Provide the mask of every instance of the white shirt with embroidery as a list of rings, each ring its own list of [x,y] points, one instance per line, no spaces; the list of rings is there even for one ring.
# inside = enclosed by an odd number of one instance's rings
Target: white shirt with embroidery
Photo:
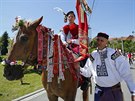
[[[131,72],[129,63],[123,55],[117,56],[115,60],[111,59],[112,54],[113,54],[117,51],[111,48],[106,48],[101,51],[103,51],[107,50],[107,57],[106,59],[105,57],[106,72],[105,69],[102,70],[102,66],[100,71],[100,69],[98,70],[97,68],[101,66],[101,60],[100,58],[99,51],[96,51],[98,50],[92,52],[91,54],[94,59],[92,62],[89,58],[88,58],[86,63],[84,67],[82,68],[80,68],[81,74],[86,77],[90,77],[92,76],[93,81],[98,85],[102,87],[110,87],[115,85],[123,80],[125,81],[132,95],[135,95],[135,84],[133,80]],[[108,75],[98,75],[97,71],[98,72],[102,72],[104,73],[100,73],[103,74],[104,74],[105,71]]]
[[[79,44],[79,40],[77,39],[71,39],[71,38],[72,36],[70,32],[68,32],[67,36],[63,31],[62,29],[61,32],[59,34],[62,41],[62,43],[66,44],[68,39],[70,39],[72,40],[72,43],[80,45]]]

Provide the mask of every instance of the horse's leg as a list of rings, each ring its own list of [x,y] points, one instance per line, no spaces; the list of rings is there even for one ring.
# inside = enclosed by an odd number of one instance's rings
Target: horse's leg
[[[83,101],[89,101],[89,87],[84,91],[83,91],[82,95],[83,97]]]
[[[47,94],[49,101],[58,101],[58,96],[54,95],[50,90],[47,90],[48,89],[47,76],[46,77],[47,72],[46,74],[44,69],[42,72],[42,82],[43,86],[45,89],[47,93]]]
[[[66,93],[64,98],[62,99],[65,101],[75,101],[76,95],[76,90],[72,91],[70,93],[70,91],[67,93]]]
[[[70,92],[69,93],[71,94],[67,94],[67,95],[64,99],[64,101],[75,101],[76,96],[77,95]]]
[[[49,101],[58,101],[58,96],[50,94],[48,94],[48,97]]]

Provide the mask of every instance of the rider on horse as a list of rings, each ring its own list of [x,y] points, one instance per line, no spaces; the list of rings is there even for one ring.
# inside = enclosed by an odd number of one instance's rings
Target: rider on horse
[[[75,58],[78,58],[80,56],[79,49],[79,45],[78,30],[78,25],[74,22],[75,20],[75,15],[73,11],[70,11],[65,15],[64,22],[67,22],[67,19],[69,23],[63,27],[63,29],[60,34],[61,39],[64,45],[70,50],[77,55],[76,56]],[[89,80],[88,78],[83,77],[83,83],[81,87],[82,90],[86,90],[88,88]],[[82,65],[86,64],[84,63],[86,59],[80,61],[80,66],[83,67]]]

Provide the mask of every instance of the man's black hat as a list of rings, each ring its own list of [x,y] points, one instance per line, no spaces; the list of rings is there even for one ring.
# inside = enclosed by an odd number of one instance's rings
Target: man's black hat
[[[66,15],[67,17],[69,14],[73,14],[75,16],[74,12],[73,11],[69,11]]]
[[[103,37],[107,39],[109,39],[109,35],[105,34],[107,33],[99,32],[97,36],[98,37]]]

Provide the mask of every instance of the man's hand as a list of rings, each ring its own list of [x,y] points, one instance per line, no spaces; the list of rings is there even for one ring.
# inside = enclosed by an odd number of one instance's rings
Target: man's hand
[[[68,43],[63,43],[63,44],[66,48],[68,45]]]
[[[72,39],[68,39],[67,42],[69,44],[73,43],[72,42]]]
[[[82,2],[87,12],[88,11],[90,13],[92,13],[92,11],[90,7],[89,7],[87,2],[85,1],[87,0],[82,0]]]
[[[131,97],[131,101],[135,101],[135,95],[132,95]]]

